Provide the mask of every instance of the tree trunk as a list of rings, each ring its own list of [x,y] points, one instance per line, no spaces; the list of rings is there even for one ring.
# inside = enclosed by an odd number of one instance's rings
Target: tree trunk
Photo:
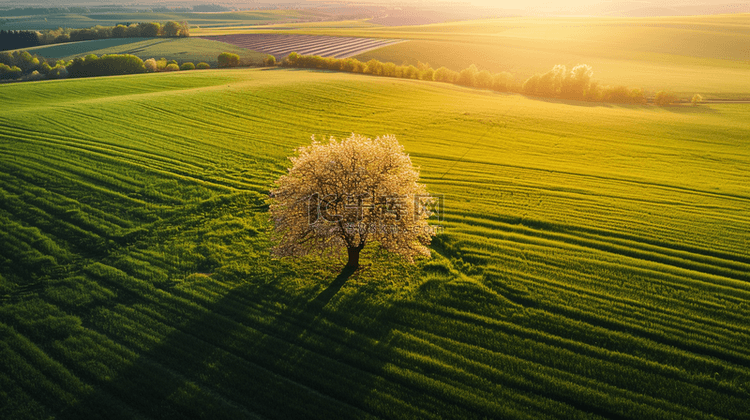
[[[348,257],[348,261],[345,267],[347,269],[355,269],[359,268],[359,258],[362,247],[347,247]]]

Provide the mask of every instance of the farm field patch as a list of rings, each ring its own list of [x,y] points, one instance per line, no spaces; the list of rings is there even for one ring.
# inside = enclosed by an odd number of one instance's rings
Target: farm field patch
[[[392,45],[401,42],[397,40],[390,40],[347,37],[334,37],[278,34],[239,34],[235,35],[228,35],[204,37],[206,39],[223,42],[247,49],[267,53],[275,56],[278,61],[293,51],[304,55],[318,55],[324,57],[346,58],[388,45]]]
[[[6,30],[38,30],[55,29],[59,27],[76,28],[86,28],[98,25],[111,26],[128,22],[146,22],[189,21],[192,27],[222,27],[226,28],[247,25],[263,25],[284,22],[295,22],[321,18],[326,15],[312,11],[294,10],[267,10],[220,13],[164,12],[137,12],[124,10],[119,12],[81,14],[77,13],[56,13],[44,15],[26,16],[3,16],[2,28]]]
[[[241,59],[247,62],[260,63],[266,55],[261,53],[218,41],[192,37],[190,38],[133,38],[84,41],[31,48],[25,50],[33,54],[48,58],[69,60],[79,57],[84,57],[89,54],[95,54],[99,56],[106,54],[132,54],[144,60],[151,58],[159,59],[176,60],[180,62],[206,62],[215,67],[217,63],[217,56],[223,52],[230,52],[240,55]]]
[[[534,418],[539,419],[746,418],[750,408],[750,254],[748,244],[750,220],[750,107],[743,103],[659,108],[541,100],[437,83],[298,69],[233,69],[38,82],[0,85],[0,403],[5,417],[85,418],[104,413],[113,418]],[[352,132],[368,135],[395,134],[418,167],[430,193],[444,195],[443,232],[432,245],[433,257],[414,266],[368,246],[363,259],[371,266],[344,282],[337,278],[342,263],[314,259],[274,260],[268,254],[267,192],[284,171],[293,148],[310,142],[310,135],[345,137]]]

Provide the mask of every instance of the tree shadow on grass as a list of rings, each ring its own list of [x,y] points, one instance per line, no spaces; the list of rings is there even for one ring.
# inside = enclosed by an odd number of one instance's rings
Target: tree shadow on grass
[[[150,303],[148,298],[133,307],[142,329],[121,334],[117,331],[107,334],[113,346],[124,346],[138,353],[130,366],[113,373],[110,380],[83,377],[93,386],[93,391],[67,410],[59,414],[58,418],[229,418],[233,419],[254,418],[366,418],[372,416],[365,402],[389,352],[386,336],[391,332],[387,324],[378,321],[391,306],[368,303],[359,286],[346,284],[355,272],[345,269],[319,293],[317,287],[296,294],[289,291],[288,273],[276,274],[276,281],[251,281],[228,290],[218,299],[210,299],[210,293],[225,284],[222,280],[205,277],[189,289],[174,289],[172,294]],[[161,331],[170,331],[149,348],[139,351],[135,343],[142,337],[158,337]],[[348,299],[344,302],[337,296],[345,287]],[[374,352],[382,357],[366,357]]]
[[[679,114],[717,114],[720,112],[718,110],[709,106],[705,105],[694,106],[689,104],[675,104],[667,106],[660,107],[656,107],[656,109],[661,109],[672,113]]]
[[[527,99],[542,102],[567,105],[579,107],[592,108],[610,108],[617,107],[640,108],[644,105],[632,104],[624,104],[595,101],[590,101],[569,99],[528,95],[519,93],[517,93]]]
[[[324,290],[313,300],[309,304],[309,308],[315,310],[322,310],[340,290],[346,282],[357,270],[349,267],[344,267],[341,272],[328,287]]]

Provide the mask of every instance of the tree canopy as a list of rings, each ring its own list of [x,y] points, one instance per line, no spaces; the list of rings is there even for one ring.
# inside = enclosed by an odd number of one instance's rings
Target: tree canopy
[[[340,142],[333,137],[326,143],[317,142],[314,137],[311,145],[297,148],[295,156],[290,157],[292,165],[287,174],[280,177],[271,193],[272,201],[270,211],[279,244],[273,249],[276,256],[300,256],[310,254],[340,256],[346,249],[348,256],[347,268],[358,268],[360,252],[368,242],[375,241],[386,250],[399,254],[412,261],[415,256],[431,256],[427,246],[437,231],[427,222],[434,199],[418,181],[419,173],[395,137],[388,135],[371,139],[355,133]]]

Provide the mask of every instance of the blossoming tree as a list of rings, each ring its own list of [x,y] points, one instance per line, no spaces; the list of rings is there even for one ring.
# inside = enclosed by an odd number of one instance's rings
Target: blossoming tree
[[[340,142],[333,137],[326,143],[317,142],[314,137],[311,145],[297,148],[295,156],[290,157],[292,165],[288,172],[277,180],[275,189],[271,191],[270,212],[278,244],[273,251],[278,256],[299,256],[311,254],[342,256],[345,249],[348,256],[347,269],[359,268],[359,256],[366,243],[374,241],[387,250],[403,256],[412,261],[415,256],[430,256],[427,246],[437,231],[426,222],[434,207],[435,199],[428,194],[424,185],[418,183],[419,173],[395,137],[388,135],[373,139],[353,134]]]

